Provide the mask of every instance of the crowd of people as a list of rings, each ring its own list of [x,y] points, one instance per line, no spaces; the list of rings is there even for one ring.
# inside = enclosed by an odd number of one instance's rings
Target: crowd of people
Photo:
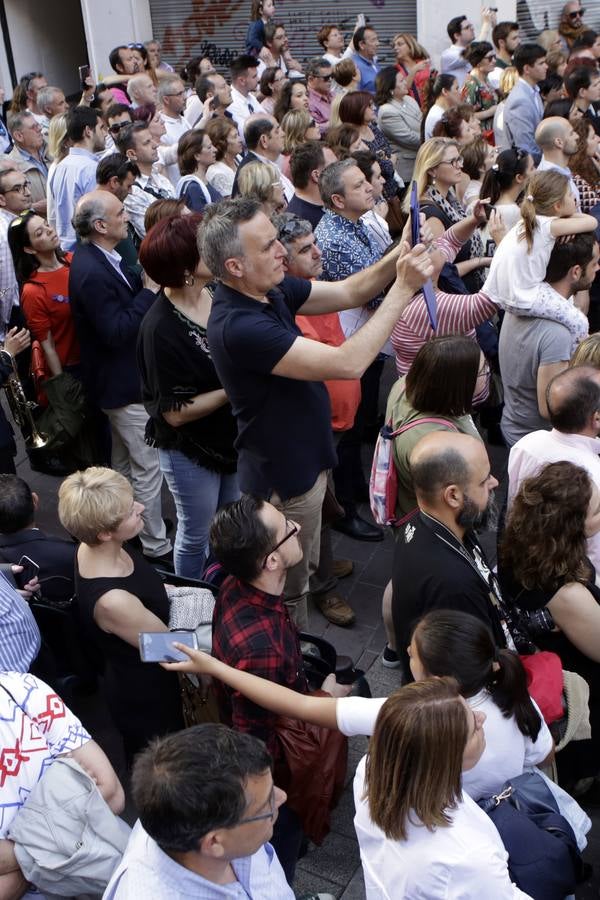
[[[14,833],[29,793],[58,770],[52,760],[66,755],[92,777],[112,816],[122,813],[125,795],[112,765],[67,703],[99,686],[122,744],[137,822],[106,883],[106,900],[197,896],[292,900],[296,864],[310,841],[322,842],[346,776],[348,735],[370,735],[369,750],[354,774],[355,823],[368,898],[555,897],[573,895],[590,822],[576,802],[600,776],[600,346],[600,34],[588,27],[580,0],[566,2],[557,29],[526,40],[517,21],[497,21],[496,9],[482,9],[479,34],[466,14],[451,18],[439,66],[412,33],[393,36],[394,65],[379,66],[377,29],[361,15],[348,41],[338,23],[324,22],[317,35],[323,55],[300,60],[271,0],[252,0],[247,36],[226,72],[195,56],[179,72],[162,59],[159,41],[120,43],[108,57],[113,74],[68,98],[39,71],[22,76],[0,127],[0,374],[10,413],[0,406],[0,731],[17,764],[0,767],[0,897],[41,896]],[[309,631],[309,609],[337,627],[351,628],[357,617],[338,582],[353,572],[352,560],[333,557],[332,530],[361,542],[381,542],[393,530],[394,552],[380,611],[387,639],[380,664],[398,670],[404,686],[387,698],[371,698],[359,673]],[[537,887],[526,871],[518,822],[490,812],[527,773],[540,780],[564,825]],[[15,429],[21,430],[31,467],[61,478],[56,512],[71,541],[48,536],[35,525],[40,499],[15,469]],[[161,666],[140,656],[140,637],[210,625],[208,646],[173,643]],[[488,446],[502,446],[509,461],[498,510]],[[165,486],[174,500],[176,523],[162,516]],[[498,552],[488,559],[480,531],[497,536]],[[25,729],[41,754],[20,753]]]

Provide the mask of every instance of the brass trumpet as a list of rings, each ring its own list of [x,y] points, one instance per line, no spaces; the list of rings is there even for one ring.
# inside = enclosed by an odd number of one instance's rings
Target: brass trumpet
[[[14,420],[21,430],[27,447],[35,449],[42,449],[48,444],[47,436],[40,432],[37,427],[33,415],[33,409],[38,405],[28,400],[25,394],[22,383],[19,377],[15,359],[5,351],[4,356],[11,359],[12,372],[3,386],[5,390],[9,407]]]

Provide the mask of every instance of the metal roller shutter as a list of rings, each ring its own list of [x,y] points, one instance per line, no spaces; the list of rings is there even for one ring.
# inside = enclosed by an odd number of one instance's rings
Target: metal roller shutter
[[[557,29],[565,0],[517,0],[517,17],[524,35],[529,39],[534,39],[542,31],[546,29]],[[600,31],[600,2],[596,0],[580,4],[587,10],[584,17],[585,24],[596,31]]]
[[[249,19],[250,0],[150,0],[150,9],[154,36],[162,42],[164,60],[177,68],[196,55],[208,55],[217,69],[224,70],[232,59],[244,51],[246,31]],[[417,35],[416,0],[368,0],[330,0],[322,6],[317,0],[278,0],[277,20],[286,25],[292,51],[300,62],[323,51],[314,35],[325,22],[336,22],[345,32],[348,40],[351,36],[357,15],[363,11],[378,33],[380,41],[379,59],[381,64],[393,63],[393,53],[390,46],[391,37],[397,32],[404,31]]]

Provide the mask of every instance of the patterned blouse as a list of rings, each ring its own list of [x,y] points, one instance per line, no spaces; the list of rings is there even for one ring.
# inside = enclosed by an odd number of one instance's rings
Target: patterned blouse
[[[372,141],[368,141],[363,139],[368,148],[376,157],[381,169],[381,173],[385,180],[383,188],[383,195],[386,201],[397,195],[399,185],[394,176],[394,165],[391,157],[392,153],[390,145],[387,139],[383,133],[375,123],[371,122],[369,126],[374,136]]]
[[[574,173],[573,179],[579,191],[581,211],[588,214],[593,207],[600,203],[600,190],[592,185],[580,175]]]
[[[483,82],[478,79],[471,73],[467,78],[462,88],[461,95],[463,100],[473,106],[476,112],[483,111],[497,105],[499,99],[496,90],[487,82]],[[491,116],[481,121],[482,128],[486,129],[491,127],[493,122],[493,116]]]

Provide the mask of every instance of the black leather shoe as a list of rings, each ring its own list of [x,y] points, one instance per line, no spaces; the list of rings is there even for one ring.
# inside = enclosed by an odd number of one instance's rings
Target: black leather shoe
[[[370,524],[359,516],[356,515],[352,517],[344,517],[332,523],[331,527],[335,530],[355,540],[375,542],[384,540],[384,534],[383,529],[375,525]]]

